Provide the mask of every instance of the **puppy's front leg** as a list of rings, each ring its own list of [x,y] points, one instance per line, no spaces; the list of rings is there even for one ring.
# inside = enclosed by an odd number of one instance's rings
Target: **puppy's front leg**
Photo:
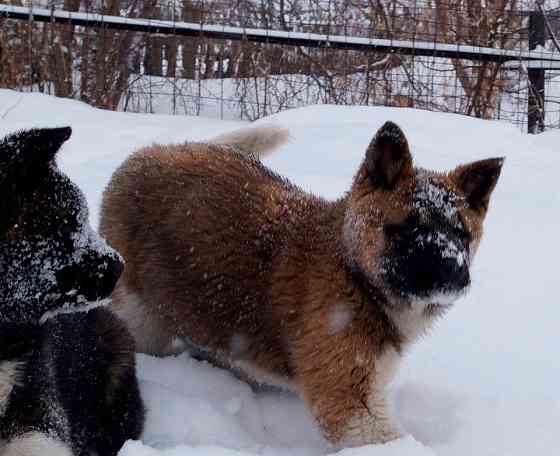
[[[300,390],[328,440],[338,447],[362,446],[368,444],[383,443],[399,438],[401,434],[393,422],[388,409],[386,387],[393,374],[398,356],[392,349],[387,349],[383,354],[376,356],[371,353],[353,353],[338,351],[333,344],[330,351],[317,352],[317,346],[304,357],[298,356],[303,362],[297,368],[297,376]],[[349,346],[345,345],[347,351]]]
[[[402,436],[393,422],[388,411],[387,401],[383,393],[372,393],[368,399],[367,406],[355,410],[353,415],[349,418],[345,424],[343,433],[337,444],[342,447],[360,446],[375,443],[385,443],[392,440],[400,438]]]

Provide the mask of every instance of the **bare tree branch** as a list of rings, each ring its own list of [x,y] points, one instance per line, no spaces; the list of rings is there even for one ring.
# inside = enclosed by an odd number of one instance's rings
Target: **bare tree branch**
[[[543,1],[542,0],[537,2],[537,6],[539,10],[539,12],[543,15],[546,27],[550,37],[557,51],[560,52],[560,44],[553,30],[548,17],[544,9],[543,5]]]

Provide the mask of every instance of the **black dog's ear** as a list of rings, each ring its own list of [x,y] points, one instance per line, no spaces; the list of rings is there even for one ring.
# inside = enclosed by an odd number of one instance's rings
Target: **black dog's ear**
[[[412,172],[412,159],[407,140],[403,132],[398,125],[392,122],[386,122],[377,132],[375,136],[372,140],[366,152],[366,163],[368,174],[372,182],[378,187],[388,190],[393,189],[399,178],[407,172]]]
[[[465,195],[470,206],[476,209],[487,209],[491,195],[497,183],[504,162],[504,158],[493,158],[475,162],[465,165],[459,166],[452,174],[457,185]]]
[[[17,132],[7,136],[0,142],[0,187],[4,190],[3,186],[7,183],[13,183],[17,182],[22,185],[35,185],[37,178],[41,176],[64,142],[70,138],[72,131],[70,127],[54,128],[32,129]]]
[[[6,136],[0,143],[0,191],[2,196],[0,204],[0,235],[18,214],[24,197],[36,188],[48,171],[49,165],[64,142],[70,138],[72,131],[70,127],[56,128],[34,129],[22,131]]]
[[[56,128],[34,129],[17,132],[6,137],[0,142],[0,185],[14,176],[18,177],[27,176],[32,176],[38,169],[51,162],[62,145],[66,141],[70,138],[72,131],[70,127],[64,127],[62,128]]]

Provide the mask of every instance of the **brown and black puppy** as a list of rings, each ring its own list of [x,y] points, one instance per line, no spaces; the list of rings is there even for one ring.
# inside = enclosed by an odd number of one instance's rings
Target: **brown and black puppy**
[[[227,137],[221,137],[219,143],[152,146],[135,153],[116,172],[104,195],[101,232],[127,259],[127,267],[114,296],[115,310],[127,321],[141,351],[164,355],[187,347],[255,382],[287,387],[299,393],[308,404],[327,438],[338,447],[389,441],[400,435],[388,412],[386,389],[404,350],[429,328],[470,285],[469,268],[482,236],[482,224],[504,160],[490,159],[461,166],[446,174],[414,168],[407,140],[398,126],[388,121],[373,138],[348,194],[333,203],[303,192],[244,152],[240,134],[234,134],[236,147],[227,147]]]

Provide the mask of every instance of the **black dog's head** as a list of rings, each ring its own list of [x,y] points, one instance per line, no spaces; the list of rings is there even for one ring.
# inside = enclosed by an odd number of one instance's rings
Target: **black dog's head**
[[[59,148],[71,135],[71,128],[35,129],[16,133],[6,137],[0,143],[0,191],[2,195],[0,205],[0,322],[36,322],[47,312],[63,309],[71,310],[108,297],[111,293],[123,269],[123,262],[118,253],[108,247],[89,226],[87,203],[81,191],[57,167],[54,159]]]

